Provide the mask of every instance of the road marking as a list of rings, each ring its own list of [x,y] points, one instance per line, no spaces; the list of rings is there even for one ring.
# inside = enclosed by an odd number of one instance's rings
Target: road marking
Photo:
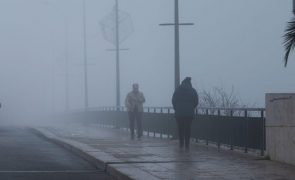
[[[197,163],[201,161],[193,160],[187,160],[179,161],[175,161],[171,160],[173,161],[128,161],[118,162],[120,161],[116,162],[108,162],[104,163],[107,165],[118,164],[149,164],[153,163],[151,164],[155,163],[159,164],[164,163]]]
[[[0,171],[0,173],[101,173],[105,172],[101,170],[102,171],[94,170],[81,170],[83,171],[79,170],[65,170],[63,171]]]

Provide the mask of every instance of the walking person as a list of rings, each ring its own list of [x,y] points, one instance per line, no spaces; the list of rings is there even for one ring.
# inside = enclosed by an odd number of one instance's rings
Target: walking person
[[[182,82],[180,86],[176,89],[173,95],[172,100],[173,107],[175,111],[175,117],[177,122],[179,139],[179,147],[182,148],[185,146],[185,149],[189,150],[190,142],[191,126],[193,118],[194,120],[195,114],[195,108],[197,107],[198,103],[198,96],[197,92],[192,86],[190,77],[186,77]]]
[[[139,85],[136,83],[135,82],[132,86],[132,91],[128,93],[125,100],[125,104],[127,108],[128,112],[129,120],[129,124],[131,135],[131,139],[134,139],[134,133],[135,123],[136,121],[137,129],[137,137],[139,140],[142,136],[142,123],[143,105],[144,101],[145,103],[145,98],[143,93],[139,91]]]

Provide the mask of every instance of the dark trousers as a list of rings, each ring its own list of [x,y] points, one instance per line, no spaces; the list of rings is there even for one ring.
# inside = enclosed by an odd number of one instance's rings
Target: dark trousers
[[[190,142],[191,129],[192,119],[190,118],[177,118],[176,121],[177,119],[178,130],[179,140],[179,144],[180,142],[179,146],[182,147],[185,145],[186,148],[189,148]]]
[[[131,135],[132,140],[134,137],[134,133],[135,123],[136,121],[137,129],[137,136],[139,139],[142,135],[142,112],[133,112],[129,111],[128,113],[129,117],[129,124]]]

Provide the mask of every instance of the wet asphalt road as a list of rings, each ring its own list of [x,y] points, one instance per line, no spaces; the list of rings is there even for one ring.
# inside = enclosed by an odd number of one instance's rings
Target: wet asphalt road
[[[86,161],[66,150],[36,135],[26,128],[12,127],[0,127],[0,180],[68,180],[86,180],[111,179],[101,170],[97,169]]]

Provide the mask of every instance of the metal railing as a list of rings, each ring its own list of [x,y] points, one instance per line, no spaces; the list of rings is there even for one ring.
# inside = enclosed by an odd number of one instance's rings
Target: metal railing
[[[207,144],[212,143],[216,144],[220,148],[222,144],[228,146],[232,151],[236,148],[243,148],[245,153],[247,153],[249,149],[260,150],[260,153],[263,157],[265,149],[265,108],[210,108],[200,107],[196,109],[196,118],[193,120],[191,130],[191,136],[197,140],[195,141],[202,141]],[[173,137],[177,136],[177,131],[176,122],[174,119],[174,111],[172,107],[144,107],[143,120],[143,131],[145,131],[147,136],[157,136],[161,138],[166,137]],[[90,108],[85,111],[74,112],[76,113],[81,113],[84,119],[90,119],[104,126],[128,129],[129,125],[128,115],[126,107],[113,107],[108,107]]]

